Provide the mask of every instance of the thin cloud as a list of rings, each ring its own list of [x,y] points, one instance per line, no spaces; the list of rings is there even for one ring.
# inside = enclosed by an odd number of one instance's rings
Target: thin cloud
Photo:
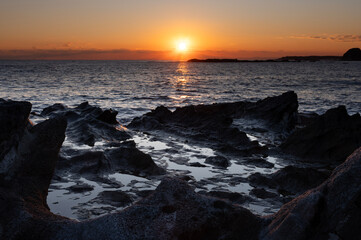
[[[103,60],[153,60],[164,59],[169,52],[165,51],[138,50],[118,49],[105,50],[93,49],[27,49],[25,50],[0,50],[0,59],[15,60],[19,59],[24,60]]]
[[[354,35],[348,34],[350,35],[309,35],[295,36],[291,36],[291,38],[304,39],[310,39],[323,40],[327,40],[341,42],[361,42],[361,35]]]
[[[5,60],[177,60],[187,60],[193,58],[198,58],[202,59],[211,58],[224,58],[253,59],[273,59],[288,56],[317,55],[330,55],[330,53],[316,52],[309,52],[301,51],[303,52],[291,51],[265,51],[247,50],[225,51],[206,50],[196,51],[190,51],[185,55],[179,55],[179,53],[172,51],[137,50],[121,49],[112,49],[108,50],[94,49],[44,49],[32,48],[34,49],[18,50],[0,50],[0,59]]]

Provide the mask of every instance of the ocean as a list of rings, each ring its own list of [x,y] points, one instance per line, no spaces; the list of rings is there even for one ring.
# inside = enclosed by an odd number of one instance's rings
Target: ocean
[[[58,103],[73,107],[85,101],[102,108],[111,108],[119,112],[117,119],[121,124],[126,125],[134,118],[162,105],[172,109],[193,104],[205,104],[240,101],[256,101],[271,96],[279,95],[287,91],[297,92],[299,103],[299,112],[321,114],[331,108],[344,104],[350,114],[361,113],[361,62],[322,62],[203,63],[141,61],[0,61],[0,98],[32,102],[34,114],[29,118],[36,123],[45,119],[38,116],[45,107]],[[215,155],[214,150],[201,145],[193,145],[183,141],[174,136],[155,135],[139,132],[131,132],[132,138],[139,150],[149,154],[157,165],[165,169],[168,175],[189,176],[193,179],[191,183],[197,191],[221,191],[234,192],[248,196],[253,188],[247,181],[239,181],[255,173],[267,174],[272,173],[286,166],[296,164],[288,159],[271,153],[262,159],[274,167],[266,167],[244,164],[244,158],[230,157],[231,166],[226,169],[220,169],[204,163],[206,158]],[[89,178],[74,175],[62,176],[63,181],[54,181],[50,187],[48,198],[49,207],[54,213],[80,220],[92,218],[124,208],[95,202],[99,192],[122,190],[137,199],[142,196],[141,192],[154,190],[162,179],[137,176],[124,173],[117,173],[106,176],[109,180],[119,183],[119,187],[108,186]],[[253,198],[242,205],[261,216],[276,212],[284,202]],[[63,146],[78,151],[104,151],[104,142],[96,142],[94,146],[78,145],[66,139]],[[84,184],[92,186],[92,190],[79,193],[69,191],[70,186]],[[267,135],[248,135],[249,139],[259,141],[261,145],[269,144],[270,140]],[[194,167],[188,163],[203,163],[205,167]]]
[[[0,61],[0,98],[29,101],[33,103],[33,110],[39,111],[45,107],[57,103],[62,103],[69,106],[76,105],[84,101],[105,108],[112,108],[119,111],[118,120],[125,124],[136,116],[140,115],[158,106],[163,105],[171,108],[193,104],[208,104],[218,102],[226,102],[248,100],[253,101],[280,94],[292,90],[298,94],[300,112],[311,112],[324,113],[327,109],[345,104],[350,114],[360,112],[361,100],[361,62],[295,62],[273,63],[205,63],[169,62],[141,61]]]

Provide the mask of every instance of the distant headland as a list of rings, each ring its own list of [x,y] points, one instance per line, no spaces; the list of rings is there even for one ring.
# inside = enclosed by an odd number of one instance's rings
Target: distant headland
[[[287,56],[280,58],[276,59],[262,60],[250,60],[228,59],[219,59],[215,58],[207,59],[191,59],[187,61],[190,62],[307,62],[328,61],[361,61],[361,52],[360,48],[352,48],[347,51],[343,56]]]

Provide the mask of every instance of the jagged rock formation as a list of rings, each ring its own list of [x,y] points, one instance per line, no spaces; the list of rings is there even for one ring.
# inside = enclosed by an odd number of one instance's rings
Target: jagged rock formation
[[[100,108],[89,105],[87,101],[74,108],[70,108],[58,103],[44,109],[40,115],[49,117],[62,116],[66,118],[68,123],[66,134],[67,138],[76,143],[94,146],[96,141],[106,140],[110,142],[117,142],[126,140],[130,138],[129,134],[122,130],[116,127],[117,122],[116,118],[117,112],[110,109],[104,111]]]
[[[57,171],[65,171],[90,177],[95,178],[97,174],[112,173],[121,171],[137,175],[157,175],[165,173],[164,169],[157,166],[149,155],[142,152],[137,149],[133,141],[127,141],[131,136],[123,129],[119,127],[116,118],[117,112],[111,109],[103,110],[98,107],[91,106],[87,101],[74,108],[70,108],[58,103],[44,109],[41,114],[43,116],[56,117],[60,116],[66,118],[68,124],[66,135],[69,140],[77,144],[85,144],[93,147],[96,141],[106,141],[111,148],[105,151],[77,151],[75,154],[73,149],[64,148],[61,153],[61,157],[57,167]]]
[[[275,214],[268,218],[269,224],[262,232],[261,239],[269,240],[290,239],[298,240],[305,239],[344,239],[357,240],[361,235],[361,174],[361,148],[359,148],[342,164],[335,169],[330,177],[319,186],[306,192],[302,195],[290,202],[286,204]]]
[[[250,141],[244,132],[232,126],[233,118],[253,118],[262,120],[270,127],[283,131],[287,131],[293,128],[296,122],[298,105],[297,96],[294,92],[288,92],[279,96],[266,98],[257,102],[246,102],[224,103],[208,105],[203,105],[189,106],[178,108],[173,112],[162,106],[155,109],[139,118],[135,118],[127,127],[138,130],[151,131],[155,131],[159,130],[182,136],[188,140],[200,141],[221,152],[235,152],[239,155],[245,155],[255,153],[264,153],[268,148],[262,147],[255,141]]]
[[[324,114],[315,118],[305,127],[297,130],[292,134],[288,138],[281,146],[284,151],[300,157],[305,161],[342,162],[356,149],[361,146],[361,118],[359,114],[349,116],[344,105],[337,108],[331,109]]]

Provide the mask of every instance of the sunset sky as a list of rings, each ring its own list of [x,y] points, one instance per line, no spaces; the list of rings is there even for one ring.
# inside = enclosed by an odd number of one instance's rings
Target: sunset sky
[[[135,59],[176,60],[194,58],[212,58],[266,59],[290,55],[341,55],[350,47],[361,47],[361,0],[256,0],[252,1],[238,0],[184,0],[180,1],[164,0],[0,0],[0,59]],[[186,42],[186,49],[178,51],[179,42]]]

